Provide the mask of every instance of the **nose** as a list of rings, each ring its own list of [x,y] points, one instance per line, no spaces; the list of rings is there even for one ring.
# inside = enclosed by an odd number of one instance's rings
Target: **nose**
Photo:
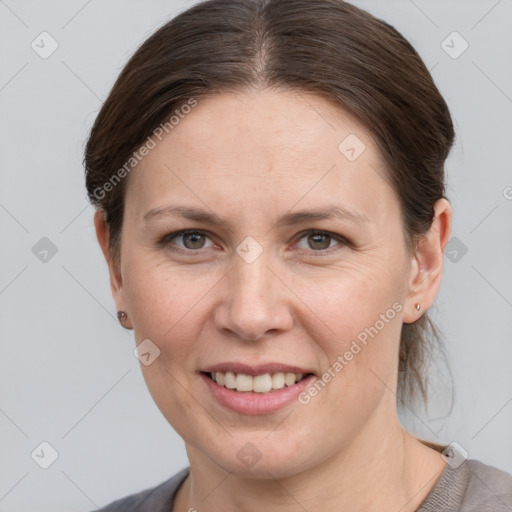
[[[293,321],[289,300],[292,294],[263,253],[257,260],[249,263],[236,254],[234,260],[232,268],[224,280],[223,298],[217,306],[214,315],[216,327],[225,333],[234,333],[237,337],[249,341],[256,341],[268,335],[286,331],[292,327]]]

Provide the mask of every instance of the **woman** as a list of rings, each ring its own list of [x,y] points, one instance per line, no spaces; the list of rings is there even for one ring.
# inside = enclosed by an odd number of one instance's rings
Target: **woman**
[[[397,402],[408,403],[426,394],[422,367],[430,322],[425,314],[435,300],[442,278],[443,252],[451,233],[452,211],[444,190],[444,164],[455,137],[449,110],[418,54],[394,28],[341,0],[211,0],[196,5],[164,25],[140,47],[122,71],[95,122],[86,147],[85,161],[88,195],[97,209],[94,220],[98,239],[109,266],[112,290],[122,326],[134,330],[143,375],[156,405],[185,442],[190,466],[160,485],[117,501],[101,510],[203,511],[230,510],[362,510],[369,511],[512,510],[512,475],[478,461],[466,459],[454,446],[440,446],[417,438],[399,424]]]

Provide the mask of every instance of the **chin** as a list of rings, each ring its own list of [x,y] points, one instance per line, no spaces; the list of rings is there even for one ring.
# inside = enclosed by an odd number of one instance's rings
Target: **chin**
[[[211,446],[203,447],[204,452],[214,463],[225,471],[237,477],[257,479],[284,478],[295,475],[300,472],[305,471],[311,467],[314,455],[296,448],[305,444],[288,438],[289,445],[284,444],[277,439],[271,443],[264,433],[258,441],[254,435],[246,436],[235,436],[235,440],[227,447],[220,447],[212,453]]]

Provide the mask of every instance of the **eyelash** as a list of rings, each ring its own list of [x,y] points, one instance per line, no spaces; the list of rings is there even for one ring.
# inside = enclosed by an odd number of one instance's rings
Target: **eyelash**
[[[179,230],[181,231],[172,232],[165,235],[158,241],[158,246],[164,248],[169,248],[170,242],[176,238],[189,234],[198,234],[210,238],[208,232],[201,230]],[[351,243],[345,238],[340,235],[327,231],[317,230],[308,230],[300,233],[296,238],[297,242],[309,235],[326,235],[339,242],[339,245],[344,246],[351,246]],[[196,253],[204,248],[194,249],[184,249],[173,247],[169,250],[181,254],[198,254]],[[313,250],[306,251],[311,253],[315,256],[322,256],[333,251],[337,246],[326,249],[317,251]]]

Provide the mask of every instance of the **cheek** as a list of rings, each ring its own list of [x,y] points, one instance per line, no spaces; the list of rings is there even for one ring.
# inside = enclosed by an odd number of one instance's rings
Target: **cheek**
[[[344,414],[350,409],[353,415],[364,414],[367,407],[371,409],[388,387],[393,389],[396,376],[400,334],[402,326],[402,304],[398,286],[392,284],[398,280],[394,277],[385,283],[368,273],[364,275],[347,272],[342,279],[331,280],[328,287],[318,286],[308,293],[308,303],[314,313],[309,315],[312,321],[308,328],[309,332],[322,354],[325,388],[318,386],[321,390],[318,394],[319,402],[324,402],[324,406],[340,411]],[[324,388],[330,389],[324,394]]]
[[[190,384],[179,371],[179,368],[172,368],[166,363],[162,363],[163,354],[152,365],[148,366],[141,365],[142,373],[148,390],[154,402],[168,422],[182,438],[188,442],[196,436],[202,436],[196,430],[197,419],[203,412],[198,400],[193,394]]]
[[[166,263],[160,263],[138,256],[126,260],[126,277],[124,281],[126,299],[131,315],[138,344],[148,337],[162,351],[157,363],[166,365],[178,362],[182,366],[190,363],[195,341],[199,338],[202,323],[200,319],[208,302],[207,292],[215,285],[215,277],[206,272],[198,273],[188,272],[186,275],[176,267],[171,267]]]
[[[349,349],[353,340],[358,340],[362,343],[377,336],[396,340],[401,326],[401,295],[398,277],[390,275],[384,283],[381,272],[369,271],[355,271],[340,269],[337,277],[334,273],[322,280],[304,280],[296,287],[298,297],[304,297],[304,301],[311,311],[309,315],[312,321],[321,327],[321,332],[325,333],[324,338],[325,351],[332,356],[340,354]],[[314,328],[312,323],[310,329]]]
[[[204,309],[207,305],[206,300],[200,300],[211,287],[207,277],[185,278],[177,269],[153,262],[134,259],[127,262],[125,290],[133,321],[137,344],[149,338],[160,351],[158,356],[150,366],[140,365],[148,390],[157,406],[167,420],[183,438],[188,439],[190,434],[190,426],[197,411],[198,403],[191,394],[198,348],[197,344],[202,326],[200,315],[204,316]]]

